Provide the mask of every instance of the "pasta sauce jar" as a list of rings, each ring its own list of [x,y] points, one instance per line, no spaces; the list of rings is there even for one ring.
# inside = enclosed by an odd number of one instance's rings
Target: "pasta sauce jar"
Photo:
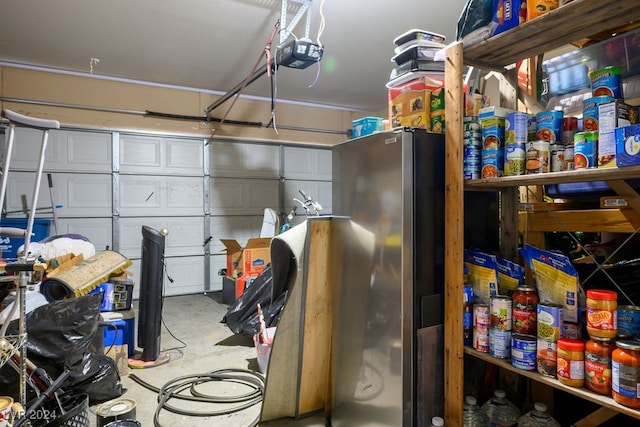
[[[584,355],[585,343],[579,340],[567,339],[559,339],[557,343],[557,377],[560,382],[568,386],[577,387],[582,387],[584,384]]]
[[[585,344],[585,384],[588,389],[596,393],[604,395],[611,395],[611,381],[612,353],[616,348],[615,341],[603,338],[593,337]]]
[[[514,333],[528,335],[536,335],[537,331],[537,313],[538,296],[535,288],[525,287],[517,287],[512,296],[512,329]]]
[[[593,289],[587,291],[586,307],[587,321],[587,330],[590,337],[594,337],[607,338],[611,339],[616,337],[617,331],[617,292],[608,290]]]
[[[617,349],[612,352],[612,395],[614,400],[622,405],[636,409],[640,408],[640,342],[626,340],[616,341]]]

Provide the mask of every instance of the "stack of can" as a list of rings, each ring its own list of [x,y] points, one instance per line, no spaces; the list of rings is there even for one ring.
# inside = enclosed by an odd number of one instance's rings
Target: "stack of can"
[[[489,354],[497,358],[508,359],[511,357],[511,342],[512,320],[512,301],[510,297],[499,295],[493,295],[490,300],[490,311],[491,325],[489,341],[490,341],[490,347]]]
[[[486,353],[489,353],[490,349],[490,336],[491,322],[490,309],[488,304],[477,303],[473,305],[473,346],[475,350]]]
[[[465,116],[463,120],[463,157],[464,179],[467,180],[471,180],[480,178],[482,149],[482,136],[481,127],[476,116]]]
[[[482,151],[481,178],[490,178],[503,176],[504,168],[504,151],[505,129],[505,117],[493,116],[485,118],[481,121],[482,135]]]
[[[529,118],[526,113],[518,112],[514,112],[507,115],[505,119],[505,138],[504,171],[504,176],[513,176],[525,174],[525,162],[526,144],[528,137],[528,124]]]
[[[545,304],[539,303],[537,307],[537,372],[543,375],[552,377],[556,377],[557,372],[557,344],[562,326],[562,306],[558,304]]]

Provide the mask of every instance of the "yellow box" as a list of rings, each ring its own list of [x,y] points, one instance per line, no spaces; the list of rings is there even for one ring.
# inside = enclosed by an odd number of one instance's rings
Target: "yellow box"
[[[244,248],[243,248],[237,240],[231,239],[220,239],[226,249],[226,262],[227,260],[226,273],[228,277],[238,277],[244,272],[250,275],[258,275],[270,262],[270,246],[271,238],[250,238]]]
[[[418,78],[401,85],[395,87],[389,88],[389,120],[392,127],[411,127],[431,130],[431,92],[441,87],[430,79],[424,78]]]

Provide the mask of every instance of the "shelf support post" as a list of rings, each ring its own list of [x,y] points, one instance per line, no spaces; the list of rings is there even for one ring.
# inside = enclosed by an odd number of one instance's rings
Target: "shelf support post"
[[[464,226],[464,197],[462,147],[462,132],[464,105],[463,80],[463,46],[461,42],[454,42],[446,48],[445,61],[445,115],[447,122],[445,138],[447,142],[445,148],[445,282],[444,291],[445,315],[444,323],[445,345],[444,363],[445,375],[445,394],[444,398],[445,416],[445,424],[455,426],[462,425],[464,390],[464,359],[462,313]]]

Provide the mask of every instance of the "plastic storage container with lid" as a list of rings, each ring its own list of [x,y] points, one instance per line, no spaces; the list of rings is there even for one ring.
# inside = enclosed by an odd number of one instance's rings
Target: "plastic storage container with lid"
[[[586,303],[587,330],[590,337],[611,338],[615,338],[617,333],[617,293],[614,291],[598,289],[593,289],[586,292]]]
[[[517,427],[560,427],[560,425],[547,411],[547,407],[544,403],[536,402],[534,405],[534,409],[520,417],[517,422]]]
[[[521,416],[520,410],[511,402],[506,398],[506,394],[504,390],[498,389],[494,391],[494,396],[491,398],[481,406],[481,410],[487,415],[490,421],[491,425],[508,426],[515,426],[519,417]]]
[[[490,427],[490,422],[488,416],[482,411],[477,403],[477,399],[473,396],[465,396],[465,402],[463,408],[463,427]]]
[[[628,340],[616,341],[617,349],[612,352],[612,395],[614,400],[622,405],[633,408],[640,408],[640,342]]]
[[[584,384],[584,351],[585,345],[582,341],[570,339],[559,339],[557,345],[557,377],[560,382],[566,385],[574,387],[582,387]]]

